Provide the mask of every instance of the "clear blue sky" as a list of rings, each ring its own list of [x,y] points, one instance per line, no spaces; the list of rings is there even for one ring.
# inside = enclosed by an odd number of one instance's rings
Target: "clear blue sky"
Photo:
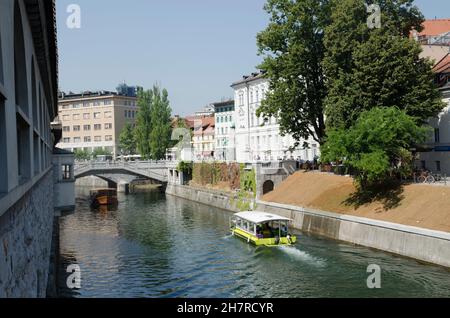
[[[150,88],[155,82],[168,89],[174,114],[187,115],[211,102],[219,101],[224,97],[232,97],[233,92],[229,85],[245,74],[253,72],[256,65],[262,60],[257,55],[255,35],[265,27],[269,19],[263,9],[265,0],[66,0],[57,0],[60,90],[78,92],[84,90],[114,90],[119,83],[125,80],[130,85],[138,85]],[[450,18],[450,0],[417,0],[416,3],[427,18]],[[69,15],[66,11],[68,4],[77,3],[81,8],[81,29],[68,29],[65,21]]]

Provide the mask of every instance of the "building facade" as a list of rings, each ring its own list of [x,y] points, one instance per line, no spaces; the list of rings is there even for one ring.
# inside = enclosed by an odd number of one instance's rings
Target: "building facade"
[[[425,21],[423,31],[415,38],[423,44],[421,57],[428,58],[434,62],[433,70],[435,74],[435,81],[441,92],[443,97],[443,102],[447,105],[437,118],[430,118],[429,123],[431,130],[429,137],[425,144],[420,147],[421,148],[415,163],[416,168],[421,169],[425,169],[436,173],[445,174],[448,178],[450,175],[450,36],[450,19],[445,20],[431,20]]]
[[[207,161],[214,160],[215,152],[215,119],[212,115],[208,117],[196,117],[194,121],[194,128],[192,140],[193,150],[193,155],[194,161]]]
[[[113,92],[102,91],[100,92],[87,92],[80,94],[60,94],[59,105],[59,120],[61,121],[63,129],[63,134],[61,142],[58,147],[66,150],[73,151],[82,150],[90,152],[100,149],[108,151],[115,157],[120,156],[119,137],[121,132],[127,123],[135,126],[138,110],[136,97],[124,95]]]
[[[269,88],[269,83],[262,73],[254,73],[250,76],[244,76],[242,80],[234,83],[230,86],[234,89],[235,102],[236,138],[236,161],[241,162],[270,161],[293,159],[300,159],[305,161],[312,160],[320,155],[319,145],[312,140],[308,140],[309,144],[309,148],[303,148],[303,141],[300,141],[300,146],[294,149],[295,141],[290,135],[280,136],[280,127],[276,118],[272,117],[265,121],[260,117],[257,116],[257,110],[261,105],[261,101],[264,99]]]
[[[220,102],[213,104],[215,111],[215,138],[216,142],[215,149],[215,159],[219,161],[236,161],[235,140],[235,103],[233,99],[228,101]]]
[[[0,243],[0,297],[46,297],[50,270],[50,260],[52,252],[52,241],[58,209],[73,202],[73,192],[66,200],[57,198],[55,194],[55,180],[58,179],[64,168],[68,169],[66,182],[74,182],[69,170],[74,157],[70,154],[65,154],[64,166],[52,162],[54,157],[54,145],[59,132],[51,128],[51,122],[57,115],[58,83],[56,34],[54,1],[25,0],[1,0],[0,5]]]

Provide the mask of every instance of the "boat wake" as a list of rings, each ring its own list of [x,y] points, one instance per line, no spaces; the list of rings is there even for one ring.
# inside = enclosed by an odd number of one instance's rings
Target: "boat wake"
[[[315,257],[311,255],[292,246],[279,246],[277,248],[286,254],[293,258],[313,265],[319,267],[325,267],[326,264],[324,260]]]

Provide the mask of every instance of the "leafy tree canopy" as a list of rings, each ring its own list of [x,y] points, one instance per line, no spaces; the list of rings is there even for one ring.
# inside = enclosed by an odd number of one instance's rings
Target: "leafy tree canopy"
[[[396,174],[406,176],[410,174],[412,161],[411,148],[417,143],[425,141],[427,133],[427,129],[418,126],[412,117],[395,107],[379,107],[363,112],[354,125],[349,129],[337,129],[329,131],[327,141],[322,149],[322,161],[335,162],[341,162],[348,167],[356,171],[356,179],[362,187],[376,183],[380,183]]]

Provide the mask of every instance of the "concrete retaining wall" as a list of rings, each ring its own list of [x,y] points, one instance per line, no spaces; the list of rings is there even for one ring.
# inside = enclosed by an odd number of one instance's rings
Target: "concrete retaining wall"
[[[261,201],[257,201],[257,209],[284,216],[292,219],[294,228],[306,232],[323,236],[334,239],[389,252],[446,267],[450,267],[450,233],[437,231],[363,218],[309,209],[293,206]],[[192,188],[187,186],[169,185],[166,193],[230,211],[238,211],[227,194],[209,190]]]
[[[49,270],[54,215],[53,202],[53,181],[51,170],[37,183],[14,205],[5,212],[0,218],[0,297],[26,298],[45,297]]]

